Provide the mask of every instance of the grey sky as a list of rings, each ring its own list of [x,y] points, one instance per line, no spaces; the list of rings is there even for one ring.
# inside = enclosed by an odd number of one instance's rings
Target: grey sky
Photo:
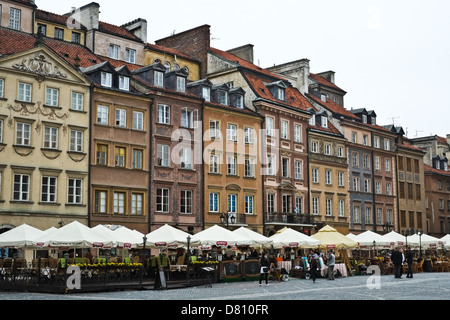
[[[163,2],[136,0],[121,1],[115,0],[96,0],[100,5],[100,19],[105,22],[120,25],[138,18],[145,18],[148,23],[148,42],[152,43],[173,33],[178,33],[205,24],[211,25],[212,46],[222,50],[226,50],[250,43],[254,45],[255,64],[266,67],[303,58],[310,59],[311,72],[316,73],[329,70],[336,71],[336,84],[346,91],[345,105],[347,109],[364,107],[377,113],[379,124],[392,124],[401,125],[411,138],[436,134],[445,137],[449,132],[450,102],[445,98],[450,87],[450,19],[450,1],[442,0],[397,0],[393,1],[381,0],[318,0],[314,1],[298,0],[230,0],[226,1],[196,0],[174,0]],[[73,0],[69,1],[35,0],[40,9],[60,14],[69,12],[72,7],[79,7],[92,1]]]

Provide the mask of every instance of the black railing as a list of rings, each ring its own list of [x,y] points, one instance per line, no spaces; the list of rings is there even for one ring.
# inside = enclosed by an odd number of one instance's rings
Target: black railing
[[[294,224],[303,224],[310,225],[314,224],[314,219],[312,215],[308,214],[283,213],[280,213],[277,212],[273,213],[267,213],[266,216],[266,223],[273,223]]]

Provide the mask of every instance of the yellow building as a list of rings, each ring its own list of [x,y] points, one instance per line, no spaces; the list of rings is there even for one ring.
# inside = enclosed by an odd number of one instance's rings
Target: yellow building
[[[0,49],[3,55],[0,59],[0,209],[1,213],[0,224],[2,229],[8,229],[26,223],[38,228],[43,229],[68,223],[75,219],[87,224],[88,214],[88,178],[89,118],[90,84],[83,75],[41,42],[31,35],[14,31],[2,31]]]

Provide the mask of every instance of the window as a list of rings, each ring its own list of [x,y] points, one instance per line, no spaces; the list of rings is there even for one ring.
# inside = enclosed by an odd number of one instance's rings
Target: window
[[[21,11],[17,9],[13,8],[10,8],[10,21],[9,25],[11,29],[18,30],[20,30],[21,26]]]
[[[235,194],[229,194],[228,197],[228,212],[233,213],[237,213],[237,195]]]
[[[387,209],[386,219],[388,224],[392,224],[392,209]],[[419,221],[421,221],[420,219]]]
[[[83,181],[82,179],[81,179],[69,178],[68,181],[68,203],[71,204],[82,204]]]
[[[154,85],[157,87],[163,87],[164,85],[164,76],[163,72],[157,71],[155,71],[154,74]]]
[[[296,214],[300,214],[303,213],[303,198],[301,197],[296,197],[295,200],[295,206],[294,211]]]
[[[287,158],[282,158],[282,177],[284,178],[288,178],[290,176],[289,163],[289,159]]]
[[[245,214],[254,214],[254,196],[246,195],[245,198]]]
[[[326,201],[326,216],[332,216],[332,200],[331,198],[327,198]]]
[[[266,117],[266,135],[271,137],[274,136],[274,119],[271,117]]]
[[[31,84],[19,82],[18,93],[18,100],[20,101],[27,102],[31,102],[32,86]]]
[[[272,213],[275,212],[275,195],[273,194],[268,194],[267,203],[267,209],[268,213]]]
[[[364,115],[363,113],[362,118],[362,122],[366,124],[367,124],[367,115]]]
[[[224,105],[228,105],[228,92],[227,92],[223,90],[219,90],[218,93],[218,103]]]
[[[143,130],[144,128],[144,113],[142,112],[137,111],[133,111],[133,129],[136,130]]]
[[[381,183],[380,181],[376,181],[376,185],[375,189],[377,190],[375,190],[376,194],[381,194]]]
[[[377,156],[375,158],[375,170],[380,171],[380,158],[381,157]]]
[[[84,107],[84,95],[81,93],[72,92],[72,98],[71,109],[73,110],[82,111]]]
[[[159,166],[168,167],[170,163],[169,161],[170,149],[169,145],[158,144],[157,147],[157,157],[158,161],[157,165]]]
[[[369,169],[370,168],[369,159],[369,155],[365,154],[363,156],[363,166],[365,169]]]
[[[378,137],[374,137],[374,147],[376,148],[380,148],[380,138]]]
[[[246,158],[245,161],[244,170],[245,168],[244,176],[247,177],[255,177],[255,159],[250,158]]]
[[[356,132],[352,132],[352,141],[353,143],[357,143],[357,133]]]
[[[116,110],[116,114],[115,123],[117,127],[120,127],[125,128],[126,126],[126,117],[127,111],[124,109],[117,108]]]
[[[227,163],[227,174],[230,175],[237,175],[237,157],[235,156],[228,156]]]
[[[284,139],[288,139],[288,121],[284,120],[282,120],[281,123],[281,138]]]
[[[399,182],[399,196],[401,199],[405,199],[405,183],[403,182]]]
[[[75,43],[80,44],[81,40],[81,34],[78,32],[76,32],[72,31],[72,39],[71,39],[73,43]]]
[[[254,142],[254,129],[250,127],[245,127],[244,130],[244,134],[245,144],[253,144]]]
[[[376,216],[376,223],[379,225],[383,224],[382,223],[382,210],[381,208],[377,208],[376,211],[377,211]]]
[[[235,101],[236,105],[237,108],[242,109],[244,108],[244,97],[241,95],[236,95]]]
[[[193,213],[193,194],[191,190],[183,190],[181,191],[180,204],[180,213],[189,214]]]
[[[109,121],[108,122],[109,114],[109,107],[105,106],[98,105],[97,108],[97,123],[99,124],[108,125]]]
[[[328,118],[324,116],[322,116],[321,119],[321,126],[324,128],[328,128]]]
[[[0,79],[0,98],[3,98],[4,96],[4,79]]]
[[[210,88],[208,87],[202,87],[202,96],[204,100],[205,98],[205,101],[209,102],[211,101],[210,92]]]
[[[364,192],[368,193],[371,192],[370,183],[371,185],[371,180],[369,179],[364,179]]]
[[[295,124],[294,127],[294,141],[298,143],[301,143],[301,125]]]
[[[124,147],[115,147],[115,166],[118,167],[125,167],[126,163],[126,148]]]
[[[49,106],[58,106],[58,101],[59,91],[58,89],[50,88],[46,88],[46,105]]]
[[[210,138],[212,139],[216,139],[220,138],[220,122],[216,120],[210,120]]]
[[[37,25],[38,33],[42,34],[44,36],[48,35],[47,34],[47,25],[38,23]],[[0,8],[1,10],[1,6]]]
[[[56,202],[57,178],[55,177],[49,177],[43,176],[45,177],[42,177],[41,200],[43,202],[49,202],[53,203]]]
[[[119,59],[120,49],[120,47],[116,45],[112,44],[110,44],[109,49],[109,57],[113,59]]]
[[[318,152],[318,143],[316,141],[312,141],[311,144],[311,152],[316,153]]]
[[[110,73],[105,72],[101,72],[101,85],[105,87],[112,87],[112,74]]]
[[[342,158],[343,156],[344,158],[344,147],[340,146],[338,148],[338,157]]]
[[[44,148],[53,149],[57,149],[58,147],[58,128],[54,127],[45,126],[44,129]]]
[[[30,146],[31,132],[31,125],[27,123],[22,123],[18,122],[16,125],[16,144],[19,145],[26,146]]]
[[[353,222],[355,223],[359,223],[360,221],[360,208],[355,206],[353,210]]]
[[[344,172],[338,172],[338,186],[343,187],[345,184],[344,176]]]
[[[372,209],[371,207],[366,207],[365,210],[365,223],[367,224],[371,224],[372,222],[372,215],[371,210],[372,212],[371,208]]]
[[[384,150],[390,150],[390,141],[388,139],[384,139]]]
[[[0,144],[3,143],[3,119],[0,119]]]
[[[219,174],[219,156],[214,154],[212,154],[210,155],[210,159],[209,172],[212,173]]]
[[[210,193],[210,204],[209,211],[212,212],[219,212],[219,194],[217,193]]]
[[[272,155],[268,155],[267,157],[266,174],[269,175],[274,175],[275,173],[275,157]]]
[[[326,155],[331,155],[331,145],[329,144],[325,144],[325,148],[324,153]]]
[[[319,214],[319,198],[317,197],[313,197],[312,200],[312,213],[316,215]]]
[[[140,193],[132,193],[131,206],[132,211],[131,212],[132,215],[142,215],[143,213],[143,201],[144,195]]]
[[[285,89],[283,88],[278,88],[277,93],[278,91],[278,99],[284,101],[285,99]]]
[[[133,149],[132,154],[132,168],[135,169],[143,169],[143,150],[139,149]]]
[[[368,144],[368,135],[363,135],[363,145],[367,146]]]
[[[180,77],[178,76],[176,80],[177,80],[176,85],[176,90],[179,92],[185,92],[186,84],[186,79],[184,77]]]
[[[392,195],[391,183],[387,182],[386,185],[386,194],[388,195]]]
[[[317,168],[313,168],[312,171],[312,182],[315,183],[319,183],[319,169]]]
[[[108,147],[107,145],[99,144],[97,145],[96,158],[96,164],[99,165],[107,165],[108,155]]]
[[[126,47],[125,54],[125,61],[134,64],[136,61],[136,50],[131,49],[127,48]]]
[[[105,191],[95,191],[95,197],[94,195],[95,200],[94,207],[94,211],[97,213],[106,213],[107,211],[107,192]]]
[[[125,212],[125,203],[126,193],[122,192],[114,192],[114,214],[124,214]]]
[[[15,174],[14,177],[14,185],[13,200],[16,201],[29,201],[30,180],[30,176],[25,174]]]
[[[181,156],[181,168],[189,169],[193,169],[193,153],[191,148],[181,148],[181,152],[180,150]]]
[[[300,161],[296,160],[294,165],[295,167],[295,179],[298,180],[302,180],[302,161]]]
[[[158,105],[158,123],[163,124],[170,124],[170,106],[166,105],[160,105],[162,104]]]
[[[128,77],[120,76],[119,77],[119,89],[122,90],[129,91],[129,79]]]
[[[170,190],[166,188],[157,188],[156,197],[156,211],[159,212],[165,212],[165,213],[169,212],[169,198]]]
[[[237,126],[233,124],[228,124],[227,133],[227,137],[228,141],[231,141],[236,142],[237,140]]]
[[[55,39],[64,40],[64,29],[58,28],[55,27],[54,33],[54,37]]]
[[[359,163],[358,158],[359,156],[357,152],[353,152],[352,155],[352,163],[353,167],[358,167],[358,161]]]
[[[331,185],[332,183],[332,171],[330,170],[325,170],[325,184],[327,185]]]
[[[181,111],[181,126],[187,128],[194,128],[196,121],[198,121],[197,117],[198,115],[198,111],[196,110],[188,110],[187,108],[183,108]]]
[[[359,178],[357,177],[353,177],[353,191],[359,191]]]
[[[391,170],[390,160],[388,159],[386,160],[385,161],[385,170],[386,172],[390,172]]]
[[[341,199],[339,199],[339,217],[344,217],[345,215],[345,200]]]

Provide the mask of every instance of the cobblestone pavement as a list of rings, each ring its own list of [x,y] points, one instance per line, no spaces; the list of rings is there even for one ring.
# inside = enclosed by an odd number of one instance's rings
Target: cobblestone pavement
[[[13,300],[118,300],[124,301],[129,300],[172,300],[188,301],[251,300],[255,301],[292,300],[414,300],[450,300],[450,273],[418,273],[411,279],[406,278],[396,279],[392,276],[358,276],[341,278],[331,281],[320,278],[314,283],[310,280],[290,278],[288,282],[279,282],[269,281],[269,286],[261,285],[256,281],[215,283],[211,287],[203,286],[179,289],[161,290],[124,291],[91,293],[69,294],[62,295],[34,293],[0,292],[0,301]]]

